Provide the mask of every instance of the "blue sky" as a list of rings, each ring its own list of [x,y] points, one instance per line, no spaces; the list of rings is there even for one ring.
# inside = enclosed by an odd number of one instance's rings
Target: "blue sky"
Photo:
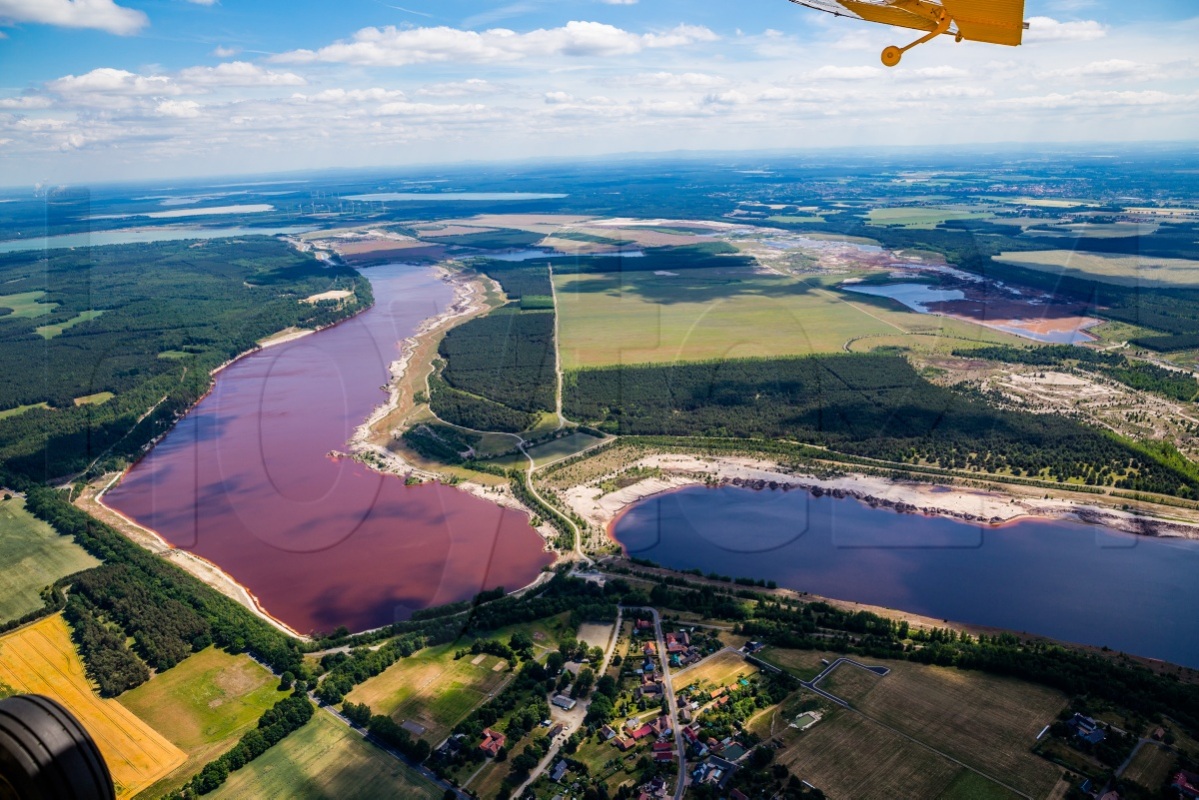
[[[886,71],[877,60],[882,46],[910,42],[909,33],[812,12],[781,0],[518,0],[514,2],[317,0],[283,3],[258,0],[0,0],[0,183],[73,182],[338,166],[342,167],[686,149],[804,148],[825,146],[1009,141],[1192,140],[1199,126],[1199,56],[1194,55],[1199,10],[1191,0],[1027,0],[1026,15],[1033,23],[1024,47],[1009,48],[941,40],[908,53],[900,67]]]

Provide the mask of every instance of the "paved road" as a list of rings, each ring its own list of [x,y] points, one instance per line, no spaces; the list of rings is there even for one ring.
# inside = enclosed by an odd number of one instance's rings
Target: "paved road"
[[[674,800],[682,800],[685,790],[686,772],[685,749],[685,743],[679,722],[677,703],[671,675],[665,660],[666,646],[659,613],[655,608],[644,608],[640,609],[629,609],[648,611],[652,616],[654,623],[657,646],[659,658],[662,664],[663,687],[668,703],[668,711],[674,738],[678,761],[677,785],[674,795]]]

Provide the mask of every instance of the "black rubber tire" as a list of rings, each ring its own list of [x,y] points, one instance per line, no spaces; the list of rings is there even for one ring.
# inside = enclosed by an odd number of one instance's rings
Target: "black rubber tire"
[[[21,695],[0,700],[0,800],[12,797],[22,800],[115,800],[115,789],[109,770],[93,739],[73,715],[54,700],[40,695]]]

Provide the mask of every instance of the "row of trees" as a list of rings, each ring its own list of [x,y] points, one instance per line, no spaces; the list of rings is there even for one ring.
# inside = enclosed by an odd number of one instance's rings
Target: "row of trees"
[[[281,700],[263,714],[254,730],[247,732],[231,750],[209,763],[182,788],[170,796],[175,800],[186,800],[215,791],[225,782],[230,774],[240,769],[309,721],[314,713],[314,706],[302,692],[298,692]]]

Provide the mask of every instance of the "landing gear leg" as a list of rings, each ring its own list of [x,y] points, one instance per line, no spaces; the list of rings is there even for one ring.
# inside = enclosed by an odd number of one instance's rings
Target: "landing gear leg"
[[[952,21],[948,14],[942,12],[935,27],[930,33],[905,47],[889,46],[882,51],[881,59],[883,64],[888,67],[896,67],[901,61],[902,57],[905,52],[917,46],[928,42],[948,31]]]

